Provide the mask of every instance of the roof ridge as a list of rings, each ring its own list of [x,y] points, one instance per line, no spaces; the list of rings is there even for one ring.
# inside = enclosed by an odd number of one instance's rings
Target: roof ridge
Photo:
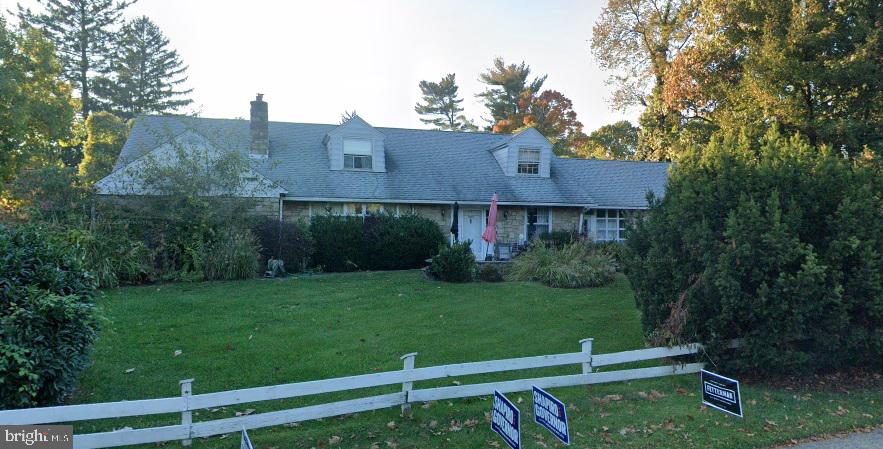
[[[495,133],[488,131],[468,131],[450,130],[428,129],[387,126],[371,126],[376,129],[403,130],[410,131],[433,132],[443,133],[464,134],[496,135],[503,136],[514,136],[510,133]],[[187,119],[194,119],[218,121],[231,121],[248,122],[250,119],[242,118],[234,118],[212,117],[166,114],[145,114],[134,117],[136,120],[140,118]],[[269,120],[268,123],[277,123],[295,125],[308,125],[338,127],[340,124],[327,123],[307,122],[283,121]]]

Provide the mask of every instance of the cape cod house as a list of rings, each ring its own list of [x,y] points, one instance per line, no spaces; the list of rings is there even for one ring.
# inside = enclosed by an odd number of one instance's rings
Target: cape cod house
[[[497,192],[499,200],[497,231],[500,243],[521,243],[539,233],[563,230],[582,232],[599,241],[621,240],[625,219],[633,211],[647,208],[647,192],[662,195],[667,176],[668,163],[571,159],[554,156],[551,142],[532,128],[514,135],[374,127],[357,115],[341,125],[269,122],[267,104],[259,94],[251,104],[250,120],[215,119],[174,116],[145,116],[137,118],[112,173],[95,184],[98,194],[124,196],[150,194],[138,189],[138,175],[146,155],[171,162],[172,145],[183,142],[215,151],[236,151],[250,155],[254,164],[248,179],[264,181],[263,187],[250,190],[248,194],[257,204],[258,211],[285,220],[307,220],[318,213],[363,216],[380,211],[395,214],[415,213],[436,221],[447,235],[454,219],[458,220],[460,240],[472,239],[474,254],[485,254],[481,239],[491,196]],[[457,217],[453,217],[454,202],[459,204]]]

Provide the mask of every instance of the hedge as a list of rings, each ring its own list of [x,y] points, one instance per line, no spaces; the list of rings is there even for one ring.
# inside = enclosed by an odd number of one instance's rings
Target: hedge
[[[671,175],[663,199],[652,199],[651,209],[629,234],[625,271],[635,290],[646,334],[657,343],[674,343],[698,340],[712,348],[711,355],[733,368],[757,373],[792,372],[848,366],[880,367],[883,360],[883,178],[879,161],[868,158],[852,161],[827,148],[813,147],[799,137],[786,138],[773,129],[759,145],[733,136],[717,137],[706,147],[683,156]],[[746,344],[734,353],[723,352],[723,342],[742,337]]]
[[[432,257],[440,244],[444,243],[444,236],[436,223],[429,219],[412,214],[397,217],[384,214],[363,217],[353,217],[326,215],[313,217],[310,224],[310,233],[314,242],[313,264],[329,272],[365,270],[391,270],[417,268],[425,265],[425,260]]]

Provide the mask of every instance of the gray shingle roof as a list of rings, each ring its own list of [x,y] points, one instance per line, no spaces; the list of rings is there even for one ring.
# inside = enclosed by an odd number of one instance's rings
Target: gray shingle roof
[[[659,163],[552,158],[550,178],[506,176],[489,150],[507,141],[512,136],[486,133],[469,133],[376,127],[385,137],[387,171],[383,173],[329,170],[328,155],[322,138],[338,125],[269,122],[270,158],[256,161],[256,170],[286,189],[290,198],[347,199],[370,201],[477,202],[486,203],[495,191],[503,203],[571,204],[629,208],[646,206],[646,192],[652,191],[659,196],[663,193],[669,164]],[[145,116],[138,118],[116,164],[116,170],[187,130],[197,131],[222,149],[248,152],[250,137],[248,120],[215,119],[169,116]]]

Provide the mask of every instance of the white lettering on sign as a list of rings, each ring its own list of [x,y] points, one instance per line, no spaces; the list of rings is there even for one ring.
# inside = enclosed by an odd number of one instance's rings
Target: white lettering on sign
[[[536,406],[536,414],[537,418],[543,420],[557,430],[562,434],[567,434],[567,426],[564,420],[564,413],[557,404],[546,397],[535,391],[534,394],[534,399]]]
[[[736,404],[735,397],[735,392],[732,390],[720,387],[715,385],[708,382],[704,383],[706,393],[718,399],[732,404]]]
[[[514,425],[514,415],[511,409],[499,398],[495,396],[493,415],[492,419],[494,424],[509,438],[513,441],[519,441],[518,431]]]

